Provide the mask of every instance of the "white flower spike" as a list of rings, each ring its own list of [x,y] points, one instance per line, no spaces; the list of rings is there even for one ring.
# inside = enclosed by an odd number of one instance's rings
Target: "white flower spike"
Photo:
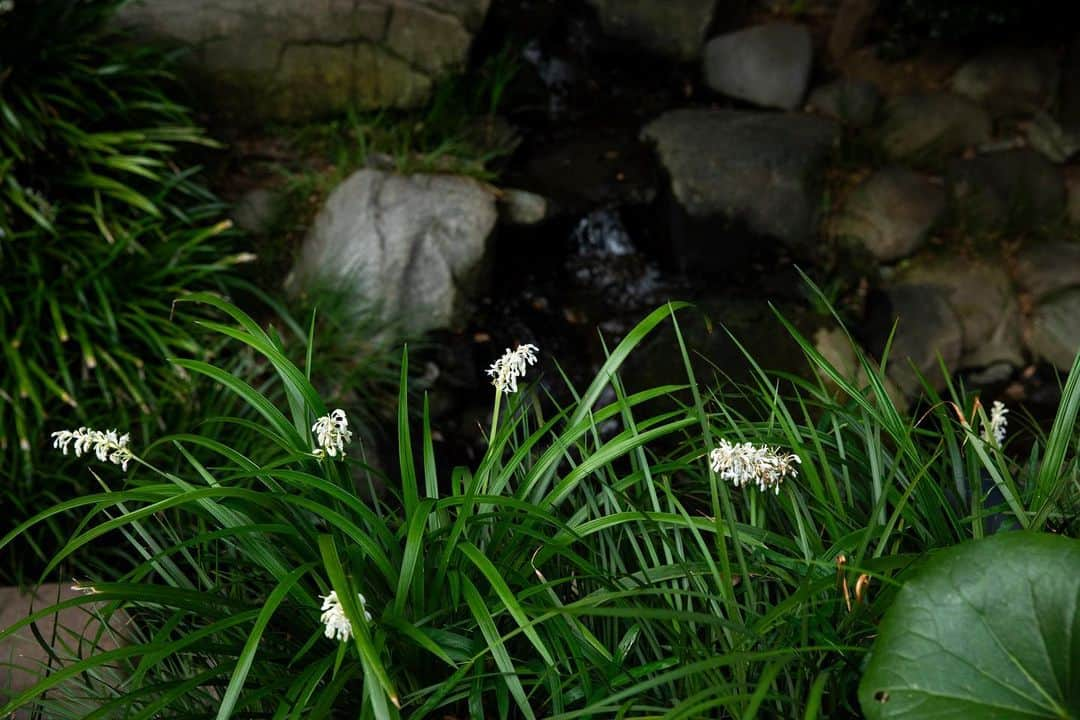
[[[537,361],[538,348],[531,344],[519,345],[516,349],[507,349],[503,356],[493,363],[486,372],[492,379],[492,384],[501,392],[513,393],[517,391],[517,380],[525,375],[528,366],[534,365]]]
[[[346,642],[351,638],[353,630],[351,624],[346,616],[335,591],[331,591],[327,596],[318,596],[323,599],[321,621],[325,626],[324,635],[329,639]],[[358,593],[359,602],[365,618],[369,623],[372,619],[372,615],[365,608],[366,601],[363,595]]]
[[[713,471],[720,474],[721,478],[731,481],[734,486],[741,487],[754,482],[762,493],[770,489],[779,494],[781,484],[788,475],[793,478],[797,476],[796,464],[801,464],[800,458],[793,454],[783,454],[766,446],[756,446],[748,442],[733,444],[722,438],[718,447],[710,451],[710,464]]]
[[[344,409],[335,409],[332,413],[319,418],[310,429],[316,435],[316,441],[319,447],[313,450],[313,454],[320,458],[328,456],[332,458],[340,455],[343,459],[346,455],[344,447],[352,438],[352,434],[348,427],[348,423]]]
[[[992,443],[1000,447],[1003,443],[1006,437],[1006,428],[1009,420],[1005,417],[1009,411],[1001,401],[995,401],[992,405],[988,425],[984,425],[983,432],[983,439],[988,443]]]
[[[77,458],[93,450],[99,461],[120,465],[125,472],[133,455],[128,445],[131,436],[127,433],[119,436],[115,429],[103,432],[85,427],[81,427],[73,431],[66,430],[53,432],[53,447],[60,450],[66,455],[69,447],[74,443],[74,452]]]

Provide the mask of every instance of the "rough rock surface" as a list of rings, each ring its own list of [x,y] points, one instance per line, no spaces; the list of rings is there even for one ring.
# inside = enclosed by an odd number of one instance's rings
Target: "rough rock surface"
[[[1015,275],[1018,286],[1038,301],[1061,290],[1074,286],[1080,286],[1080,243],[1063,241],[1053,241],[1027,246],[1018,253],[1014,267]]]
[[[939,368],[939,356],[949,374],[958,369],[963,347],[963,334],[961,322],[947,299],[947,291],[935,285],[905,284],[894,285],[885,291],[885,302],[872,313],[868,323],[872,341],[871,345],[876,351],[882,348],[895,320],[896,327],[886,372],[908,397],[914,397],[921,392],[920,374],[936,389],[944,388],[945,380]]]
[[[989,140],[992,128],[990,116],[982,107],[967,98],[947,93],[930,93],[900,96],[886,104],[881,139],[883,148],[889,156],[895,159],[917,159],[930,156],[945,156]]]
[[[1015,149],[983,154],[970,158],[957,158],[950,161],[947,171],[947,179],[951,196],[960,217],[973,229],[1002,229],[1011,224],[1032,227],[1044,226],[1061,220],[1065,211],[1065,185],[1060,169],[1040,154],[1030,149]]]
[[[911,254],[926,241],[928,232],[941,217],[946,205],[944,187],[909,169],[898,167],[890,167],[878,171],[853,190],[847,198],[841,211],[831,223],[830,234],[856,242],[880,262],[891,262]]]
[[[699,57],[706,32],[712,20],[717,0],[666,0],[660,3],[653,0],[587,0],[597,13],[603,30],[607,35],[638,43],[648,50],[683,61],[693,60]]]
[[[499,202],[498,208],[500,219],[504,222],[513,225],[534,225],[541,222],[549,216],[548,200],[541,195],[523,190],[511,188],[505,188],[500,191],[498,198]]]
[[[703,61],[705,82],[712,90],[762,106],[791,110],[798,107],[806,93],[812,62],[812,44],[809,31],[803,26],[784,23],[776,23],[752,27],[713,38],[706,44]]]
[[[123,7],[117,21],[133,28],[139,36],[184,46],[193,86],[203,98],[240,125],[271,119],[307,119],[353,106],[364,108],[421,106],[429,96],[433,80],[463,65],[473,36],[484,19],[490,0],[209,0],[139,0]]]
[[[987,107],[995,114],[1028,113],[1047,107],[1052,99],[1058,84],[1059,74],[1053,53],[1049,51],[1013,48],[999,48],[976,56],[959,68],[952,78],[951,87],[954,92],[967,97]]]
[[[812,92],[808,101],[810,108],[842,122],[852,127],[866,127],[872,124],[880,104],[880,94],[873,83],[864,80],[841,78],[817,88]]]
[[[331,193],[303,244],[299,261],[289,284],[304,289],[330,285],[347,291],[355,298],[357,310],[378,307],[384,320],[412,334],[455,325],[468,298],[476,292],[496,216],[494,195],[473,179],[444,175],[403,175],[367,169],[354,173]]]
[[[115,616],[109,625],[118,632],[102,631],[101,624],[85,607],[72,607],[38,620],[35,624],[44,638],[58,638],[52,649],[61,661],[76,659],[80,634],[92,639],[101,633],[100,646],[102,650],[113,650],[120,646],[120,636],[128,619]],[[0,642],[0,704],[6,700],[6,695],[15,695],[36,683],[37,671],[50,661],[46,652],[28,627]],[[81,595],[66,584],[42,584],[33,594],[14,587],[0,587],[0,630],[5,630],[35,611]],[[84,658],[92,649],[85,640],[80,651]],[[104,682],[106,677],[96,678]],[[58,667],[54,658],[53,667]]]
[[[1050,300],[1036,307],[1032,315],[1029,330],[1029,347],[1034,355],[1053,364],[1062,371],[1069,371],[1080,348],[1080,288],[1074,288],[1061,293]]]
[[[645,127],[642,136],[655,142],[660,159],[670,178],[672,196],[685,212],[693,218],[722,218],[745,227],[755,234],[777,239],[790,246],[805,246],[815,228],[820,204],[820,172],[839,131],[838,124],[823,117],[726,110],[692,110],[669,111]]]
[[[966,368],[979,368],[1002,362],[1018,367],[1023,363],[1021,323],[1019,304],[1002,263],[955,256],[940,257],[923,257],[909,265],[898,279],[899,283],[930,286],[942,289],[962,328],[963,345],[959,365]]]
[[[869,378],[865,369],[859,359],[856,348],[847,334],[841,328],[819,328],[813,335],[814,347],[836,370],[859,391],[869,386]],[[886,393],[895,406],[903,412],[908,406],[907,398],[897,385],[890,377],[886,376],[883,383]],[[839,389],[822,372],[822,379],[839,392]]]

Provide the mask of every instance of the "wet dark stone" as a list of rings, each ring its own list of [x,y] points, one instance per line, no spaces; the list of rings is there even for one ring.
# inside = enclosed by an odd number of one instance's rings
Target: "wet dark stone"
[[[642,135],[656,143],[658,156],[668,175],[670,237],[681,268],[698,272],[729,272],[771,241],[776,245],[798,251],[809,251],[821,207],[821,172],[840,131],[837,122],[818,116],[725,110],[686,109],[667,112],[644,128]]]
[[[1040,154],[1030,149],[1017,149],[984,154],[968,159],[958,158],[950,161],[947,171],[947,181],[955,212],[969,228],[979,230],[998,230],[1023,227],[1028,228],[1044,226],[1060,221],[1064,215],[1066,198],[1064,180],[1060,169]]]
[[[872,294],[863,328],[868,348],[879,359],[896,324],[886,372],[909,397],[917,396],[921,389],[920,375],[938,390],[944,388],[946,378],[941,374],[939,360],[950,374],[958,368],[963,347],[963,331],[961,321],[948,301],[948,290],[933,285],[911,283],[900,285]]]

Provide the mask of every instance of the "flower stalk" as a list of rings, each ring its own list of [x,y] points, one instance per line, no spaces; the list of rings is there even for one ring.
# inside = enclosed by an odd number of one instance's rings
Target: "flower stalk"
[[[711,469],[738,488],[752,483],[762,492],[770,490],[779,495],[781,485],[786,477],[797,477],[797,465],[802,463],[798,456],[765,446],[756,446],[748,442],[733,444],[722,438],[718,446],[709,453]]]
[[[76,458],[93,451],[99,461],[112,463],[120,466],[126,473],[129,462],[135,457],[129,447],[130,433],[119,435],[117,430],[99,431],[84,426],[73,431],[65,430],[52,432],[53,448],[61,450],[65,456],[72,445]]]
[[[349,429],[345,411],[339,408],[327,415],[318,418],[310,430],[315,436],[318,447],[312,450],[312,454],[321,459],[327,457],[334,458],[339,456],[345,458],[345,445],[352,440],[352,433]]]
[[[526,375],[527,367],[536,364],[538,348],[531,344],[520,345],[515,349],[509,349],[486,370],[486,374],[492,378],[492,384],[496,389],[496,393],[489,439],[489,444],[494,441],[497,429],[501,397],[503,393],[515,393],[518,389],[518,379]]]

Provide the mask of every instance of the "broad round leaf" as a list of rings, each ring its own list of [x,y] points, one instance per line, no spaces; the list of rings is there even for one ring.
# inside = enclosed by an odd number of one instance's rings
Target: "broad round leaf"
[[[860,704],[867,718],[972,718],[987,719],[1080,718],[1080,541],[1053,535],[1017,531],[963,544],[935,555],[904,585],[883,621],[859,688]]]

